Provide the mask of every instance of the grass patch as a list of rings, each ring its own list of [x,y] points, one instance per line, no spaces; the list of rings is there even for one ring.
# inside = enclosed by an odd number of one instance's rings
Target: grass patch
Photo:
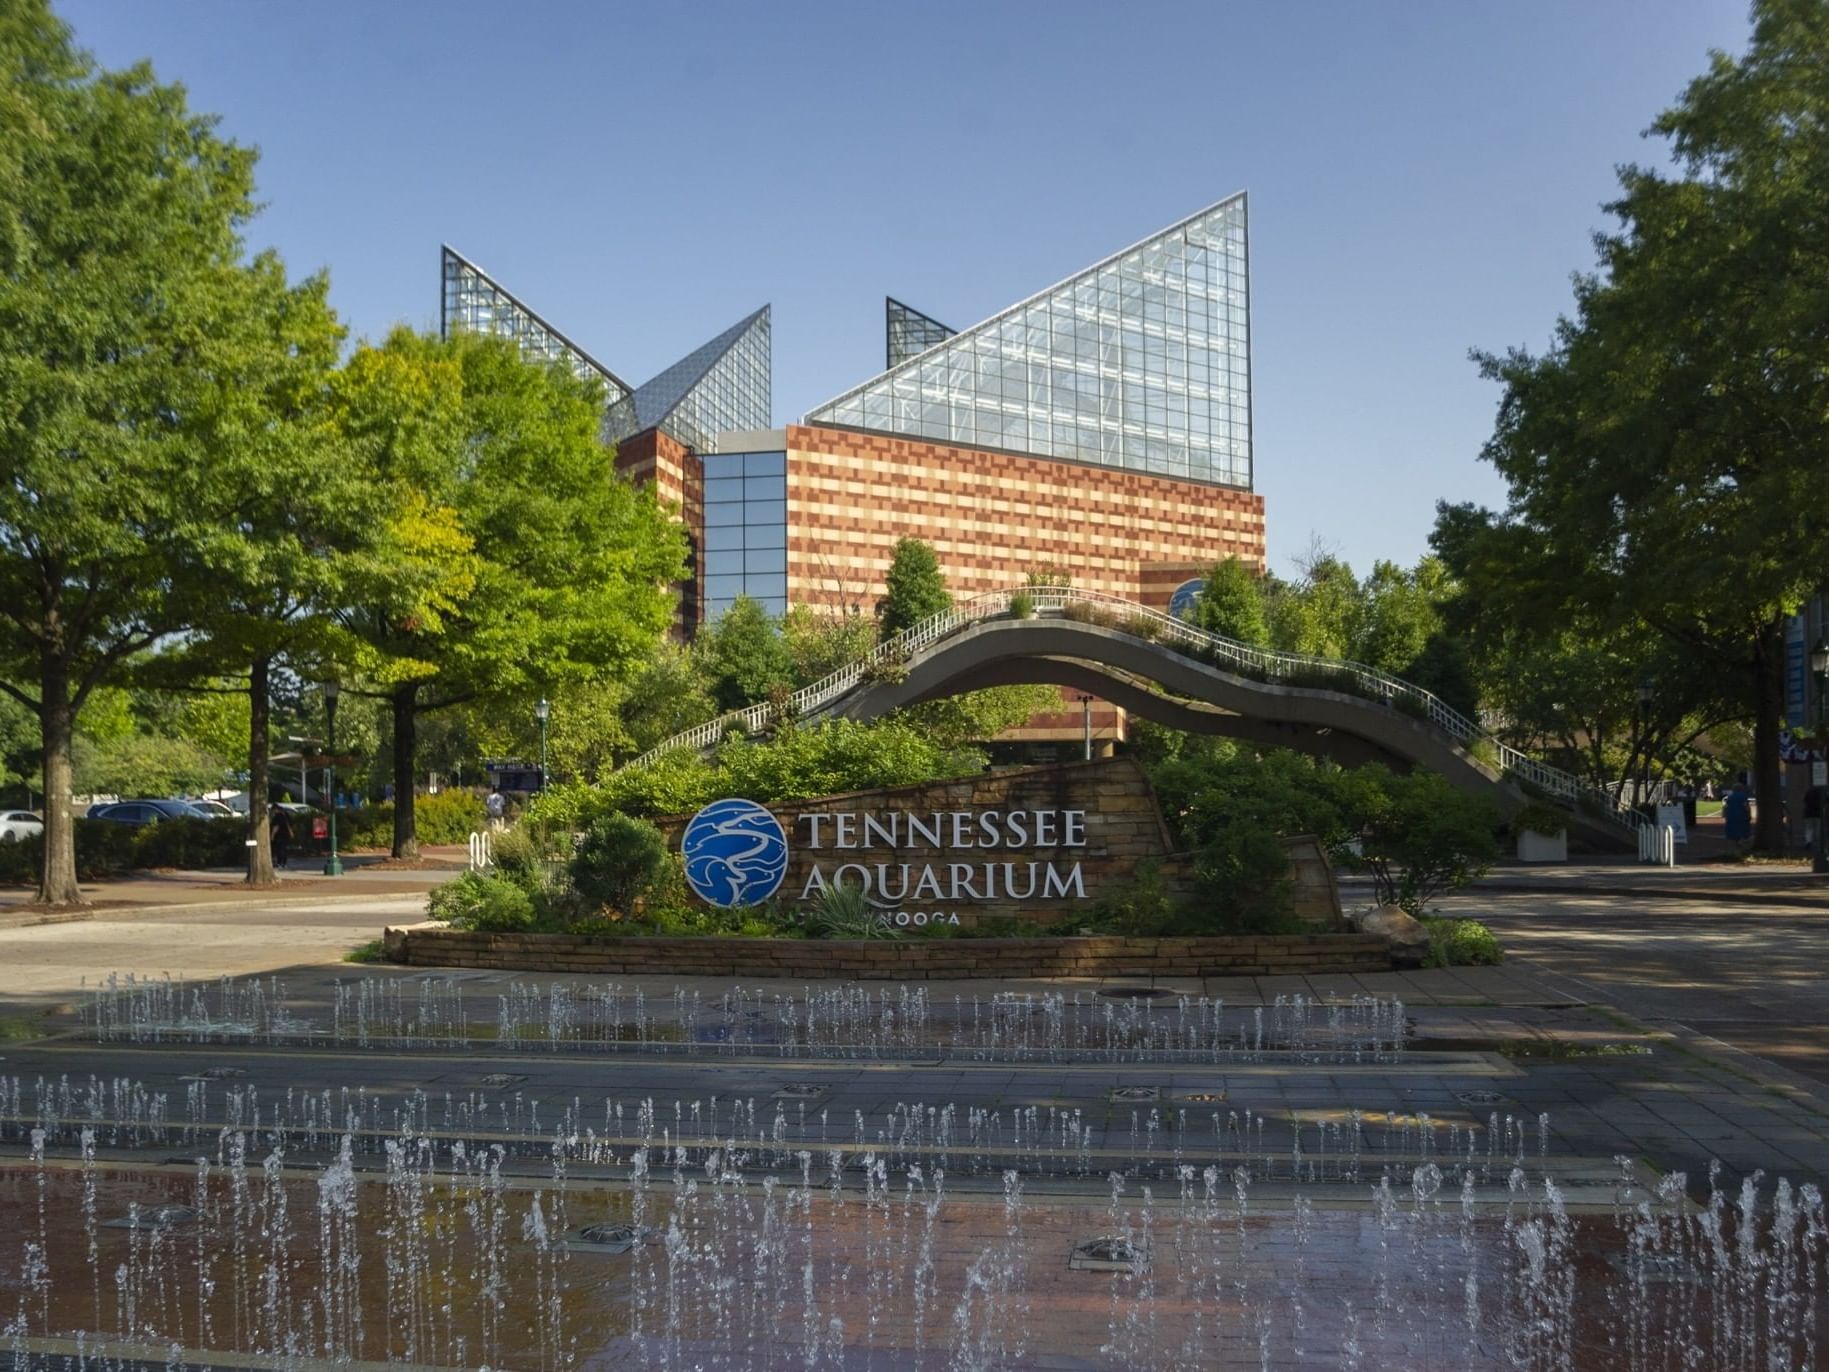
[[[341,959],[345,962],[363,964],[376,964],[386,962],[383,939],[373,939],[354,947]]]
[[[43,1020],[27,1017],[0,1017],[0,1041],[13,1042],[37,1039],[49,1036],[53,1031]]]
[[[1424,916],[1421,921],[1429,933],[1430,945],[1423,963],[1423,967],[1440,967],[1474,965],[1484,966],[1499,965],[1505,960],[1503,948],[1489,928],[1475,920]]]

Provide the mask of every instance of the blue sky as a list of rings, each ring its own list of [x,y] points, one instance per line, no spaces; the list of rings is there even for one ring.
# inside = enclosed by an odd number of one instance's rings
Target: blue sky
[[[1540,346],[1569,299],[1569,273],[1588,266],[1617,163],[1663,159],[1641,132],[1717,48],[1741,49],[1748,24],[1741,0],[1213,0],[1188,4],[1112,3],[662,4],[352,0],[263,5],[241,0],[64,0],[78,39],[110,67],[145,57],[262,154],[255,246],[276,246],[296,272],[329,267],[336,306],[358,335],[378,336],[396,321],[436,326],[438,245],[448,240],[626,379],[640,382],[766,300],[774,304],[775,420],[788,422],[881,368],[885,293],[960,328],[1237,189],[1251,192],[1256,487],[1266,496],[1271,566],[1280,572],[1317,537],[1359,565],[1422,554],[1437,497],[1499,501],[1502,489],[1477,459],[1498,395],[1465,357],[1470,347]]]

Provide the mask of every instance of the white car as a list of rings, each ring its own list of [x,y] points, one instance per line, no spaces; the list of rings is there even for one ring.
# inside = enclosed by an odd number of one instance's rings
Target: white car
[[[0,842],[10,842],[41,835],[43,831],[43,823],[40,816],[30,811],[2,811],[0,815]]]

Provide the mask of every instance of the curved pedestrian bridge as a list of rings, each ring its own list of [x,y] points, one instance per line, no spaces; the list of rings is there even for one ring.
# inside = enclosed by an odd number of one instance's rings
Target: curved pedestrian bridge
[[[980,594],[894,637],[861,660],[794,694],[784,707],[792,718],[870,720],[923,701],[1004,684],[1049,684],[1092,693],[1145,719],[1173,728],[1306,751],[1349,766],[1377,760],[1400,770],[1426,766],[1466,792],[1489,795],[1508,815],[1533,798],[1567,809],[1572,834],[1597,846],[1630,847],[1643,820],[1605,792],[1508,746],[1429,692],[1364,664],[1261,649],[1205,631],[1151,608],[1102,594],[1065,588],[1021,588],[1033,613],[1018,617],[1010,609],[1017,590]],[[778,721],[779,707],[764,703],[681,733],[627,765],[638,766],[679,747],[712,747],[732,729],[761,733]]]

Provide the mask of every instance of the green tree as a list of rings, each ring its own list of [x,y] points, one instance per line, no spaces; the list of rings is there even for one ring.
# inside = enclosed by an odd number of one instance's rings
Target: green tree
[[[1674,172],[1631,166],[1621,170],[1622,195],[1610,207],[1620,227],[1599,239],[1600,272],[1577,282],[1575,317],[1562,320],[1547,352],[1479,356],[1484,373],[1504,386],[1498,422],[1484,455],[1508,481],[1507,521],[1540,535],[1563,568],[1563,600],[1613,624],[1642,619],[1737,685],[1744,711],[1754,722],[1758,844],[1769,849],[1782,845],[1779,748],[1784,620],[1818,586],[1829,541],[1829,484],[1822,480],[1822,453],[1829,448],[1829,333],[1822,328],[1829,270],[1829,9],[1814,0],[1757,0],[1750,45],[1741,59],[1722,54],[1652,126],[1676,154]]]
[[[1269,638],[1258,574],[1239,558],[1229,557],[1217,563],[1205,574],[1206,585],[1195,602],[1193,621],[1199,628],[1256,647],[1268,646]]]
[[[739,596],[698,639],[697,650],[701,671],[719,711],[737,710],[758,702],[790,684],[793,669],[789,651],[775,622],[759,602],[747,596]]]
[[[185,626],[188,588],[210,575],[209,553],[231,508],[225,479],[208,460],[224,439],[220,398],[224,379],[264,369],[277,345],[265,307],[280,268],[270,257],[246,264],[240,231],[253,213],[253,152],[218,136],[213,121],[189,112],[181,88],[160,85],[144,64],[119,73],[98,71],[39,0],[16,0],[0,14],[0,201],[0,465],[0,685],[36,711],[41,725],[46,829],[39,899],[51,903],[79,902],[69,798],[74,723],[96,688],[118,676],[129,659]]]
[[[904,536],[896,544],[886,578],[886,592],[876,605],[880,638],[885,640],[922,621],[949,608],[952,603],[933,547],[919,539]]]
[[[907,721],[924,731],[942,747],[952,748],[991,740],[1041,714],[1059,712],[1065,707],[1059,688],[1045,685],[1017,685],[986,688],[922,702],[900,712]]]
[[[599,383],[582,381],[561,365],[530,362],[510,340],[461,333],[443,341],[402,329],[351,359],[343,401],[344,430],[368,453],[382,479],[407,484],[423,493],[424,507],[402,526],[433,561],[440,546],[471,570],[466,590],[449,583],[407,610],[383,600],[350,607],[344,620],[372,650],[371,676],[392,711],[396,855],[417,853],[413,814],[417,722],[421,715],[483,697],[530,698],[579,680],[624,680],[637,672],[671,622],[686,548],[682,532],[656,505],[651,488],[639,490],[614,472],[614,454],[597,440],[604,398]]]
[[[799,688],[813,683],[867,655],[876,644],[876,627],[870,619],[858,614],[821,613],[806,605],[793,605],[781,620],[781,632],[791,662],[794,685]]]
[[[642,670],[631,682],[621,708],[630,751],[639,754],[680,733],[715,717],[719,712],[699,670],[694,654],[674,643],[664,641],[658,645]]]

